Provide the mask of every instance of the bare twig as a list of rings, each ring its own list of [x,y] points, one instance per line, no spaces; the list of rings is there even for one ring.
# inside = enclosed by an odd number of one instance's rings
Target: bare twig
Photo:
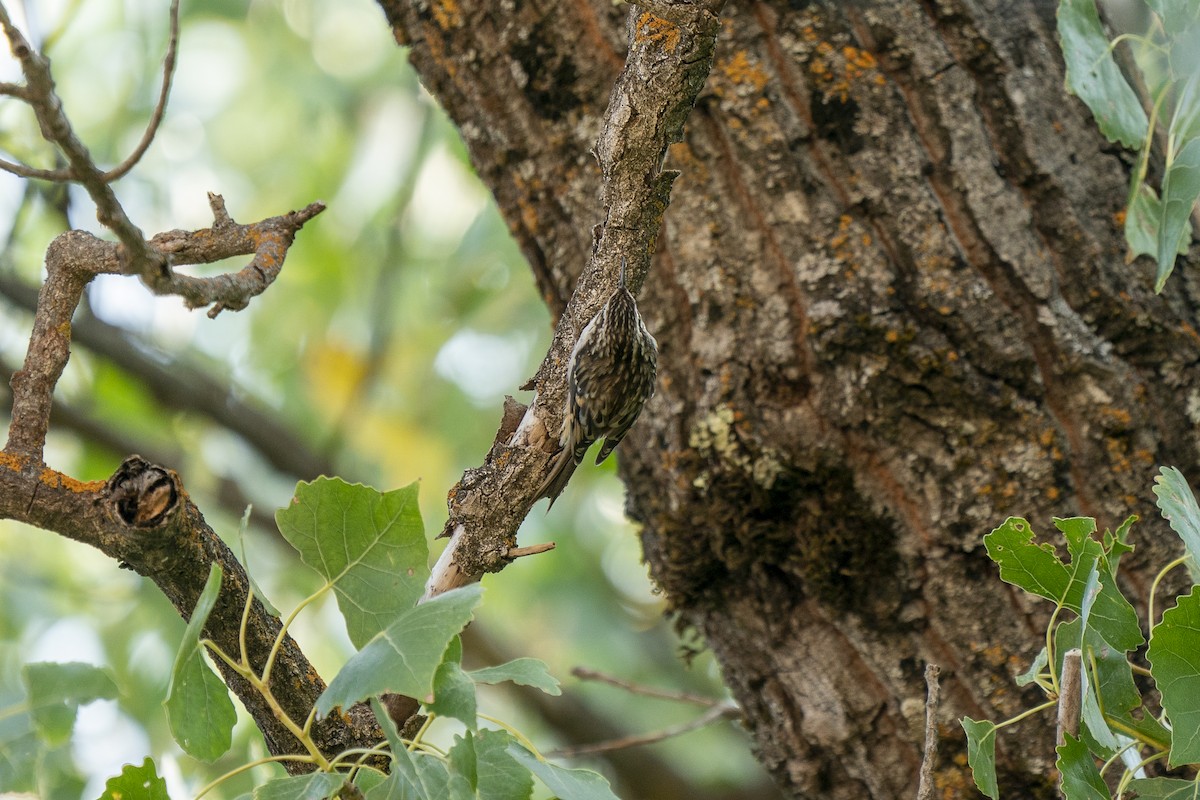
[[[553,542],[547,542],[523,547],[516,547],[509,549],[505,556],[510,560],[514,560],[518,558],[535,555],[553,550],[557,544]]]
[[[661,689],[631,682],[593,669],[582,667],[575,667],[571,673],[577,679],[601,682],[617,687],[634,694],[694,704],[709,708],[722,705],[725,701],[684,692]]]
[[[207,315],[212,319],[225,309],[240,310],[274,281],[282,268],[287,251],[302,225],[326,209],[323,203],[315,202],[300,210],[252,224],[238,224],[229,216],[221,195],[209,193],[210,206],[214,215],[213,228],[192,232],[175,230],[156,235],[150,242],[155,252],[165,255],[175,265],[210,263],[234,256],[253,254],[253,260],[239,272],[201,278],[183,275],[173,275],[159,286],[163,293],[180,295],[191,309],[213,304]]]
[[[934,794],[933,771],[935,766],[938,746],[937,715],[939,703],[939,681],[940,669],[937,665],[930,663],[926,665],[924,675],[927,688],[927,697],[925,707],[925,730],[924,751],[920,768],[917,800],[933,800]]]
[[[543,753],[547,758],[570,758],[579,756],[606,752],[655,743],[696,730],[723,719],[735,719],[741,716],[740,708],[731,703],[720,703],[710,708],[693,720],[649,733],[629,736],[597,743],[563,748]]]
[[[111,187],[104,179],[104,174],[95,164],[87,148],[77,136],[54,89],[49,60],[34,50],[20,31],[12,22],[4,5],[0,2],[0,25],[9,41],[11,52],[20,65],[25,79],[26,100],[35,113],[43,137],[62,152],[75,179],[86,189],[96,205],[98,221],[114,233],[123,246],[121,257],[126,273],[140,275],[147,284],[156,290],[169,281],[170,271],[166,259],[149,247],[140,230],[127,216]]]
[[[163,73],[159,96],[142,137],[132,153],[119,164],[101,175],[101,179],[108,184],[126,175],[142,158],[152,142],[163,119],[169,96],[176,62],[179,36],[179,0],[173,0],[169,12],[169,34],[167,50],[163,64]],[[55,169],[41,169],[0,159],[0,169],[22,177],[53,182],[65,182],[82,180],[82,176],[71,167]],[[10,95],[32,103],[34,98],[27,88],[18,84],[0,84],[0,94]]]
[[[164,115],[170,93],[174,70],[176,65],[179,36],[179,10],[180,0],[172,0],[169,15],[169,34],[167,50],[164,57],[162,77],[159,96],[141,140],[132,153],[118,165],[105,173],[103,177],[106,182],[113,182],[127,174],[141,159],[153,141]]]

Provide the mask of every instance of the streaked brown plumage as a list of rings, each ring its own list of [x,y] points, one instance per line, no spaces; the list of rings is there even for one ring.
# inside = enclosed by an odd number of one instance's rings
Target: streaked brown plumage
[[[603,437],[604,442],[594,463],[602,463],[624,437],[639,415],[644,404],[654,393],[657,367],[657,343],[642,321],[635,299],[625,285],[626,262],[623,257],[618,287],[600,310],[584,328],[570,355],[567,372],[567,395],[560,438],[562,450],[536,496],[550,498],[552,505],[565,486],[590,445]]]

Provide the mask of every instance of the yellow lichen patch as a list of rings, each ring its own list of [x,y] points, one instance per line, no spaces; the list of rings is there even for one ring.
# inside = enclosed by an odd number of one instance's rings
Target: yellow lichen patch
[[[665,52],[671,52],[678,46],[680,39],[680,32],[678,26],[668,20],[659,17],[650,12],[644,12],[639,19],[635,33],[635,43],[641,43],[652,42],[657,43]]]
[[[97,492],[103,488],[104,482],[98,481],[83,482],[52,469],[46,468],[39,474],[39,481],[46,486],[57,489],[62,489],[77,494]]]
[[[731,58],[718,62],[718,67],[731,82],[740,85],[748,85],[753,87],[754,91],[761,92],[769,80],[767,73],[756,63],[752,62],[745,51],[738,51]]]
[[[460,27],[463,21],[461,10],[455,0],[437,0],[432,5],[431,11],[438,25],[444,30]]]
[[[18,472],[22,470],[27,465],[28,461],[27,457],[0,452],[0,466],[11,471]]]
[[[900,338],[900,333],[895,330],[888,330],[885,334],[885,340],[889,343],[896,343]]]
[[[1049,447],[1053,443],[1055,436],[1055,432],[1053,428],[1045,428],[1039,436],[1040,443],[1045,447]]]
[[[881,86],[886,83],[886,79],[878,70],[878,62],[871,53],[849,45],[837,50],[829,42],[820,42],[815,49],[816,56],[807,67],[817,83],[821,88],[825,99],[836,98],[844,103],[848,100],[853,84],[869,79],[874,85]]]

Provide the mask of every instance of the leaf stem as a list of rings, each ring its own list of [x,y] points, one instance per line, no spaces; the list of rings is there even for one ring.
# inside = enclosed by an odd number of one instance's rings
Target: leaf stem
[[[541,761],[545,762],[546,759],[527,737],[518,730],[501,720],[492,716],[481,713],[476,713],[477,717],[492,723],[502,728],[518,740],[519,743],[533,754]]]
[[[1154,615],[1155,597],[1159,584],[1168,572],[1174,568],[1188,562],[1190,556],[1186,554],[1168,563],[1156,576],[1151,586],[1148,604],[1148,622],[1152,632],[1156,624]]]
[[[263,758],[238,766],[207,784],[196,794],[194,800],[198,800],[223,782],[241,773],[265,764],[291,761],[295,762],[312,763],[311,757],[300,755],[278,755]]]

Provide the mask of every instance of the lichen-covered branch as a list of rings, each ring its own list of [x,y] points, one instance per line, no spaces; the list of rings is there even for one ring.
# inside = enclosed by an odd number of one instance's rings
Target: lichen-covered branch
[[[239,629],[250,585],[246,572],[189,499],[177,474],[135,456],[127,459],[108,481],[84,483],[45,467],[32,458],[0,453],[0,518],[12,519],[51,531],[96,548],[109,557],[153,581],[186,620],[191,614],[213,562],[220,563],[224,574],[221,593],[203,634],[228,654],[240,653]],[[293,640],[287,635],[274,662],[270,680],[275,697],[292,719],[302,724],[325,684]],[[313,737],[324,754],[331,757],[350,747],[370,747],[383,738],[371,711],[363,704],[340,714],[333,714],[314,724]],[[215,659],[229,685],[260,728],[271,754],[304,753],[304,749],[276,718],[262,696],[237,674]],[[280,622],[255,599],[247,619],[245,643],[249,664],[260,671],[280,631]],[[288,762],[289,770],[306,771],[312,766]]]
[[[645,278],[676,173],[661,168],[668,146],[682,138],[684,123],[711,69],[722,1],[653,3],[631,8],[628,26],[630,41],[626,65],[614,85],[595,150],[604,181],[593,234],[592,256],[558,324],[549,354],[527,387],[538,390],[536,398],[515,427],[511,410],[482,466],[467,471],[448,496],[449,518],[445,532],[452,540],[434,570],[427,594],[433,595],[478,579],[485,573],[503,568],[513,558],[516,529],[528,512],[558,444],[567,358],[579,332],[615,288],[621,257],[629,259],[631,288],[638,289]],[[387,8],[395,26],[403,27],[403,8]]]

